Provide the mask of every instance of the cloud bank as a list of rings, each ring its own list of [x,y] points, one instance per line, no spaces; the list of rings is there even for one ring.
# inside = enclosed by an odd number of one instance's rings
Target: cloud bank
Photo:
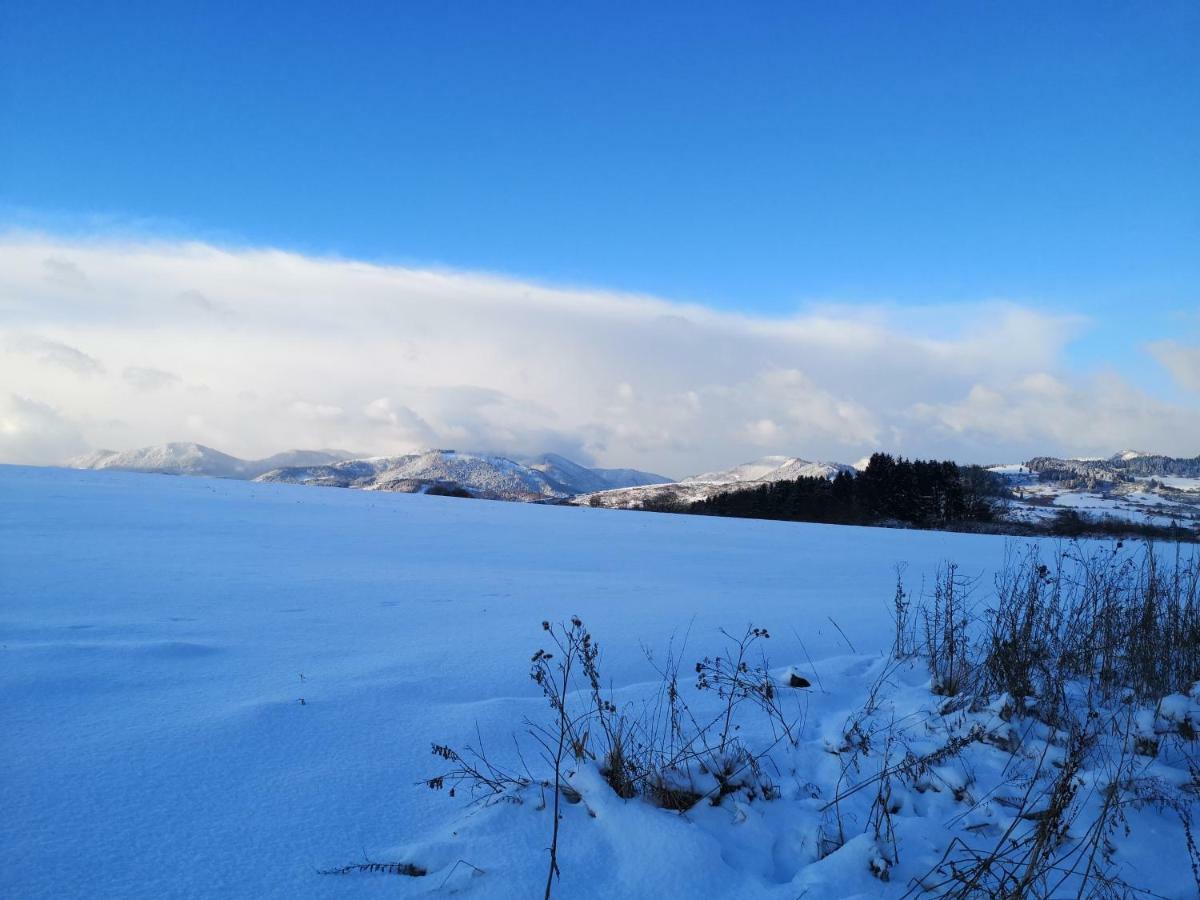
[[[1005,301],[918,309],[820,306],[787,318],[748,317],[646,296],[557,287],[483,274],[403,268],[257,249],[226,249],[198,243],[70,240],[39,235],[0,236],[0,462],[53,463],[89,447],[124,448],[173,440],[195,440],[242,456],[261,456],[289,447],[335,447],[370,453],[392,453],[432,446],[521,454],[552,450],[603,465],[634,465],[679,476],[774,452],[849,461],[873,449],[983,461],[1013,460],[1035,452],[1102,453],[1133,446],[1190,455],[1200,450],[1200,407],[1168,403],[1134,388],[1116,371],[1075,377],[1064,368],[1065,348],[1086,326],[1080,320]],[[1166,342],[1147,348],[1186,385],[1197,385],[1195,349]]]

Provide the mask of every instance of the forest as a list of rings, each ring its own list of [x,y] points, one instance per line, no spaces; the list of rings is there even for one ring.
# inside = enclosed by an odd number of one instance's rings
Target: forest
[[[960,466],[951,461],[909,460],[884,453],[875,453],[864,470],[856,474],[843,470],[834,479],[806,478],[765,484],[756,488],[725,493],[689,505],[681,511],[697,514],[838,524],[895,524],[921,528],[939,528],[955,524],[993,522],[1009,493],[1002,478],[978,466]]]

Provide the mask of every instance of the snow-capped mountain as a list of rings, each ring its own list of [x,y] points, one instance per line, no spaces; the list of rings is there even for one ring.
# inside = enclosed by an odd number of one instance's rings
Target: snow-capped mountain
[[[175,442],[125,451],[99,450],[67,461],[69,467],[83,469],[108,469],[182,475],[195,475],[226,478],[249,479],[280,466],[317,465],[338,461],[354,456],[348,452],[333,450],[289,450],[260,460],[244,460],[200,444],[188,442]]]
[[[726,483],[759,480],[781,466],[791,462],[793,458],[778,455],[763,457],[757,460],[741,464],[725,470],[703,473],[683,479],[683,483]]]
[[[419,453],[397,456],[350,460],[315,466],[281,467],[260,475],[256,480],[264,482],[281,482],[424,494],[432,489],[461,490],[478,497],[512,500],[533,500],[565,497],[569,492],[542,473],[504,457],[463,453],[450,450],[430,450]]]
[[[669,477],[639,470],[626,468],[594,468],[593,470],[608,482],[613,488],[626,487],[645,486],[655,484],[667,483],[671,481]]]
[[[431,450],[389,457],[364,457],[342,450],[290,450],[257,460],[244,460],[196,443],[177,442],[125,451],[99,450],[68,461],[67,466],[84,469],[105,469],[361,488],[402,492],[461,491],[480,497],[515,500],[559,499],[585,492],[670,481],[665,477],[632,469],[592,469],[557,454],[544,454],[521,463],[500,455],[463,453],[447,450]]]
[[[814,462],[796,457],[774,455],[760,458],[723,471],[705,473],[684,479],[684,483],[702,483],[725,484],[748,481],[765,482],[792,480],[803,477],[814,477],[833,478],[840,471],[853,471],[853,467],[840,463]]]
[[[1145,457],[1154,455],[1146,452],[1134,450],[1126,450],[1116,453],[1114,457],[1126,462],[1141,457]]]
[[[405,492],[426,492],[432,489],[463,490],[474,496],[511,500],[561,499],[588,491],[630,484],[645,484],[661,477],[635,470],[614,470],[592,469],[556,454],[545,454],[523,464],[502,456],[464,453],[448,450],[431,450],[415,454],[348,461],[319,466],[278,468],[259,477],[260,481],[277,481]]]
[[[285,451],[251,462],[250,467],[260,473],[284,466],[297,466],[318,465],[355,458],[362,455],[347,451],[334,449],[312,450],[293,449]]]
[[[574,498],[573,503],[613,508],[666,507],[690,503],[720,494],[756,487],[768,483],[805,477],[834,478],[841,471],[854,472],[853,467],[842,463],[830,462],[815,462],[796,457],[772,454],[728,469],[703,473],[672,483],[658,483],[621,489],[599,491]]]
[[[100,450],[68,461],[68,467],[84,469],[108,469],[177,474],[187,474],[241,478],[247,462],[200,444],[179,442],[124,451]]]
[[[607,469],[586,467],[558,454],[548,453],[522,461],[530,468],[541,472],[553,482],[561,486],[565,493],[576,494],[612,489],[672,482],[670,478],[652,473],[631,469]]]

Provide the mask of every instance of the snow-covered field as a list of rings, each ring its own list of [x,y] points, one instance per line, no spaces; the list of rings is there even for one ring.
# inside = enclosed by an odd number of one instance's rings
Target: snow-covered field
[[[898,562],[906,562],[912,587],[948,558],[970,573],[986,574],[1001,563],[1006,541],[998,537],[647,514],[152,475],[0,466],[0,895],[7,897],[341,897],[463,892],[480,898],[541,895],[549,818],[532,804],[477,809],[413,783],[437,773],[431,742],[509,747],[524,718],[544,718],[547,706],[528,676],[530,654],[542,643],[541,622],[580,614],[602,645],[604,672],[622,697],[655,680],[640,644],[662,652],[673,633],[691,658],[720,651],[717,628],[770,627],[772,664],[807,666],[810,655],[827,683],[804,696],[813,740],[846,714],[846,698],[864,687],[891,639],[888,611]],[[769,821],[788,807],[706,808],[687,817],[595,792],[592,813],[570,806],[563,823],[561,896],[829,897],[904,893],[904,878],[885,885],[869,876],[860,853],[837,854],[803,872],[807,849],[795,823]],[[319,876],[316,870],[365,859],[419,862],[429,876]],[[1180,869],[1154,873],[1160,893],[1187,897],[1186,856],[1171,856]],[[1140,837],[1128,842],[1124,863],[1143,869],[1154,844]],[[939,830],[955,811],[946,797],[928,806],[929,827]],[[897,677],[917,688],[926,677],[918,669]],[[1151,840],[1176,841],[1165,829]]]

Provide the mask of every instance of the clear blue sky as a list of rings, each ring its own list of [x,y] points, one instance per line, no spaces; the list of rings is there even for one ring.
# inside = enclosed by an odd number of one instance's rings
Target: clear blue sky
[[[642,291],[732,308],[779,314],[811,300],[916,303],[1008,297],[1092,314],[1097,337],[1080,351],[1099,360],[1140,328],[1160,337],[1171,317],[1200,304],[1200,3],[543,3],[122,3],[5,3],[1,37],[0,213],[8,223],[87,228],[106,220],[176,233],[380,260],[431,263]]]

